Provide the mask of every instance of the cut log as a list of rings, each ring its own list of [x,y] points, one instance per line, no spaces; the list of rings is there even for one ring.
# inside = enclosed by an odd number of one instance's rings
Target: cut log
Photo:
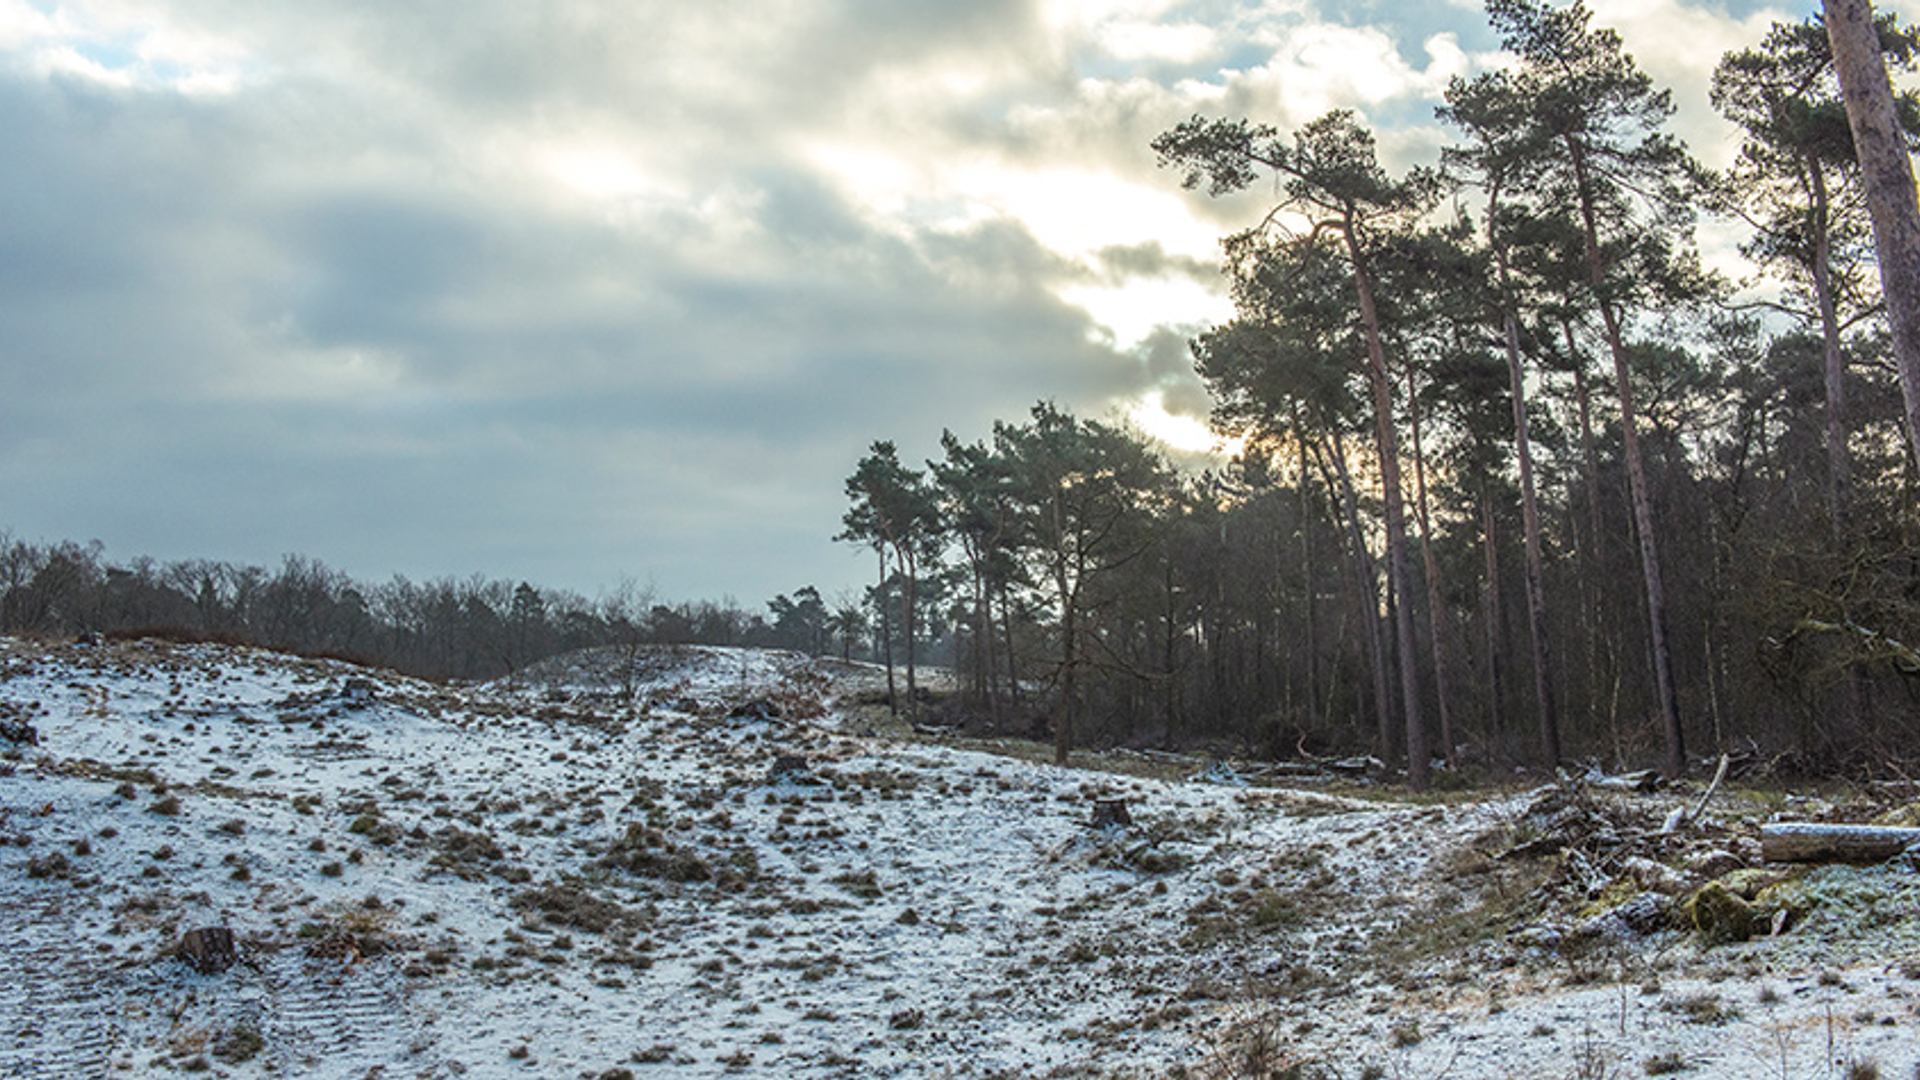
[[[1920,829],[1869,825],[1813,823],[1775,823],[1761,826],[1761,845],[1763,859],[1774,862],[1833,862],[1864,863],[1881,862],[1898,856],[1920,843]]]

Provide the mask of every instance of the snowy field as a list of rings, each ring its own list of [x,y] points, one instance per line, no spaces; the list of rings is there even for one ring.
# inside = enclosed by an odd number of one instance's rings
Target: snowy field
[[[448,688],[353,667],[222,646],[139,643],[52,645],[0,639],[0,720],[38,731],[0,762],[0,1076],[40,1077],[173,1075],[360,1077],[921,1076],[984,1077],[1233,1075],[1245,1066],[1249,1033],[1270,1035],[1276,1064],[1305,1059],[1334,1076],[1627,1076],[1664,1051],[1697,1076],[1833,1076],[1835,1047],[1905,1079],[1920,1059],[1905,979],[1890,967],[1781,975],[1734,984],[1635,975],[1634,985],[1558,987],[1537,965],[1475,978],[1455,968],[1395,969],[1382,947],[1471,900],[1456,856],[1472,838],[1513,820],[1516,800],[1411,808],[1208,780],[1166,781],[1049,766],[867,733],[841,695],[873,688],[873,672],[781,654],[702,649],[652,650],[627,677],[608,673],[606,656],[548,665],[515,685]],[[179,947],[189,930],[230,928],[237,962],[209,958]],[[1132,826],[1090,827],[1096,801],[1124,800]],[[1687,1005],[1724,994],[1717,1016]]]

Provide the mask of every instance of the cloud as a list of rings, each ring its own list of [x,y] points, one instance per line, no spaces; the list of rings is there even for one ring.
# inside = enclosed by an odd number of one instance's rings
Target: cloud
[[[1424,69],[1409,65],[1393,38],[1377,27],[1347,27],[1324,24],[1269,30],[1254,39],[1273,50],[1270,60],[1250,69],[1229,73],[1218,86],[1221,104],[1229,112],[1272,117],[1279,126],[1290,128],[1309,121],[1334,108],[1367,108],[1409,97],[1433,100],[1444,87],[1447,76],[1464,72],[1464,55],[1450,37],[1440,36],[1428,41],[1429,63]]]
[[[1727,167],[1738,151],[1737,137],[1710,106],[1709,93],[1713,71],[1725,53],[1758,45],[1773,22],[1796,21],[1811,16],[1811,11],[1792,12],[1771,6],[1751,6],[1745,15],[1734,15],[1726,6],[1637,0],[1592,0],[1594,26],[1612,28],[1620,34],[1623,47],[1658,85],[1671,90],[1677,113],[1672,128],[1699,158],[1716,167]]]
[[[40,163],[33,179],[9,194],[5,362],[9,385],[0,487],[21,526],[56,535],[102,535],[161,554],[267,558],[304,549],[368,573],[479,569],[582,586],[629,571],[677,565],[674,588],[698,593],[795,588],[810,566],[835,568],[840,475],[873,436],[922,437],[1021,411],[1037,396],[1101,400],[1115,389],[1111,355],[1089,342],[1086,319],[1045,287],[1073,270],[1004,215],[926,233],[879,228],[802,162],[771,160],[725,169],[708,183],[613,128],[601,133],[663,178],[565,197],[524,179],[540,170],[465,147],[459,108],[445,127],[428,123],[423,105],[382,114],[342,89],[322,92],[304,74],[235,101],[196,105],[168,92],[51,77],[0,86],[8,152]],[[296,133],[285,121],[324,101],[328,110]],[[715,562],[731,546],[758,565]],[[598,573],[570,561],[596,551]]]
[[[102,537],[115,553],[270,560],[300,550],[368,576],[480,571],[588,590],[624,575],[653,576],[668,596],[759,595],[865,578],[835,546],[843,477],[872,438],[898,439],[908,457],[931,455],[943,427],[971,439],[1047,397],[1093,417],[1148,401],[1191,418],[1207,408],[1183,344],[1193,329],[1224,315],[1216,241],[1260,212],[1264,193],[1208,201],[1156,167],[1148,141],[1191,113],[1250,116],[1287,128],[1336,105],[1365,110],[1397,164],[1434,152],[1431,106],[1446,78],[1487,61],[1478,11],[1388,4],[1333,18],[1303,0],[744,0],[727,6],[443,0],[394,5],[261,4],[248,0],[0,0],[0,156],[34,167],[0,172],[0,523],[26,536]],[[1728,35],[1752,22],[1690,11],[1689,33]]]

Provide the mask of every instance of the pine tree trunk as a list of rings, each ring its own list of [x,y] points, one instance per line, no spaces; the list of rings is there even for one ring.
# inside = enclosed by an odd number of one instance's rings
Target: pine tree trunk
[[[910,716],[917,716],[919,709],[919,696],[917,690],[916,663],[917,641],[916,609],[917,591],[917,563],[909,546],[898,551],[906,579],[906,590],[904,600],[904,628],[906,640],[906,669],[908,712]]]
[[[1805,162],[1814,196],[1813,215],[1814,241],[1814,291],[1822,332],[1827,455],[1829,467],[1827,491],[1832,532],[1837,540],[1846,533],[1851,468],[1846,417],[1845,384],[1846,364],[1832,289],[1830,210],[1824,170],[1810,153]]]
[[[1304,432],[1299,429],[1296,416],[1300,458],[1298,465],[1297,494],[1299,502],[1298,516],[1302,545],[1306,670],[1305,696],[1307,721],[1310,730],[1319,728],[1321,721],[1318,670],[1319,665],[1318,624],[1317,612],[1318,570],[1315,558],[1307,466],[1307,445]]]
[[[1015,636],[1014,607],[1007,582],[1001,580],[999,587],[1002,630],[1005,645],[1007,687],[1010,706],[1017,712],[1023,703]]]
[[[1337,435],[1332,435],[1330,447],[1323,451],[1323,457],[1331,460],[1335,476],[1327,478],[1328,487],[1338,491],[1353,555],[1352,563],[1356,585],[1355,594],[1364,634],[1363,640],[1372,677],[1377,737],[1380,757],[1384,761],[1392,759],[1394,751],[1392,711],[1384,643],[1382,639],[1379,610],[1378,574],[1366,545],[1363,525],[1360,519],[1357,495],[1345,462],[1344,451]],[[1325,472],[1327,462],[1323,460],[1319,463]]]
[[[1586,688],[1585,710],[1590,726],[1601,720],[1603,687],[1618,688],[1622,631],[1615,607],[1603,589],[1606,573],[1601,517],[1601,485],[1597,445],[1593,422],[1592,392],[1571,319],[1561,323],[1573,372],[1586,490],[1585,534],[1580,546],[1585,559],[1578,579],[1586,618],[1584,645]],[[1570,524],[1570,532],[1581,532]]]
[[[1053,563],[1056,590],[1061,607],[1062,699],[1054,725],[1055,760],[1057,765],[1068,766],[1078,717],[1078,628],[1077,587],[1080,579],[1071,575],[1060,492],[1056,489],[1052,501],[1054,554]]]
[[[1488,729],[1497,735],[1502,746],[1506,746],[1505,693],[1506,653],[1499,557],[1491,493],[1484,484],[1478,500],[1481,517],[1483,560],[1486,585],[1483,593],[1485,646],[1487,658],[1488,705]]]
[[[1530,647],[1533,666],[1539,745],[1542,765],[1549,770],[1558,766],[1561,757],[1558,706],[1552,683],[1551,651],[1547,628],[1542,550],[1522,363],[1515,316],[1510,312],[1505,316],[1506,344],[1513,412],[1517,463],[1521,489],[1525,566],[1524,583],[1527,597]]]
[[[1666,746],[1665,774],[1673,780],[1683,776],[1686,770],[1683,728],[1672,670],[1666,599],[1656,539],[1650,493],[1637,430],[1637,417],[1627,360],[1616,317],[1612,315],[1610,305],[1603,305],[1603,316],[1613,356],[1623,429],[1623,443],[1647,606],[1650,657]]]
[[[1055,722],[1054,738],[1055,764],[1062,766],[1069,765],[1078,716],[1078,671],[1077,612],[1075,599],[1068,591],[1065,574],[1063,570],[1058,576],[1062,607],[1062,632],[1063,688],[1061,708]]]
[[[1869,0],[1823,0],[1825,23],[1862,174],[1905,405],[1907,434],[1914,467],[1920,470],[1920,202]]]
[[[1397,442],[1383,339],[1370,270],[1360,241],[1350,222],[1344,233],[1353,267],[1367,356],[1367,372],[1374,405],[1376,447],[1379,458],[1384,511],[1390,599],[1394,623],[1406,735],[1408,784],[1417,790],[1427,787],[1430,777],[1429,747],[1420,703],[1407,552],[1407,540]]]
[[[1172,558],[1165,561],[1163,581],[1165,601],[1162,648],[1165,675],[1162,707],[1164,724],[1171,735],[1180,729],[1180,708],[1183,688],[1178,677],[1178,635],[1176,577]]]
[[[1446,643],[1444,590],[1439,567],[1434,552],[1434,540],[1425,475],[1418,393],[1410,370],[1408,380],[1409,417],[1415,479],[1415,503],[1426,583],[1431,653],[1434,663],[1438,721],[1444,759],[1450,767],[1457,765],[1456,746],[1450,703],[1450,656]]]
[[[1568,144],[1579,188],[1587,261],[1613,363],[1621,416],[1623,443],[1646,598],[1649,629],[1649,649],[1666,748],[1665,774],[1672,780],[1683,776],[1686,769],[1683,727],[1672,670],[1665,591],[1658,554],[1649,487],[1639,439],[1637,411],[1618,312],[1606,292],[1605,269],[1599,244],[1595,205],[1585,178],[1585,162],[1578,143]]]
[[[1002,718],[997,685],[993,628],[991,584],[983,563],[976,571],[974,623],[975,651],[977,655],[978,681],[980,692],[996,728]]]
[[[880,578],[876,598],[879,606],[882,645],[886,674],[888,704],[890,715],[897,716],[899,711],[894,669],[893,648],[889,608],[886,595],[887,565],[885,547],[877,547],[880,560]]]

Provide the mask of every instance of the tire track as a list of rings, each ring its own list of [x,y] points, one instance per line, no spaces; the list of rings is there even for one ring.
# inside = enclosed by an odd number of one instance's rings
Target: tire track
[[[66,927],[71,918],[59,902],[11,912],[6,927],[0,930],[0,1076],[31,1078],[101,1077],[108,1074],[112,1054],[124,1039],[117,1018],[121,973],[79,954]]]
[[[308,958],[291,950],[264,962],[261,969],[268,985],[267,1052],[271,1063],[287,1074],[318,1076],[365,1076],[370,1067],[394,1064],[410,1056],[413,1028],[403,979],[380,962],[348,965],[336,960]]]

